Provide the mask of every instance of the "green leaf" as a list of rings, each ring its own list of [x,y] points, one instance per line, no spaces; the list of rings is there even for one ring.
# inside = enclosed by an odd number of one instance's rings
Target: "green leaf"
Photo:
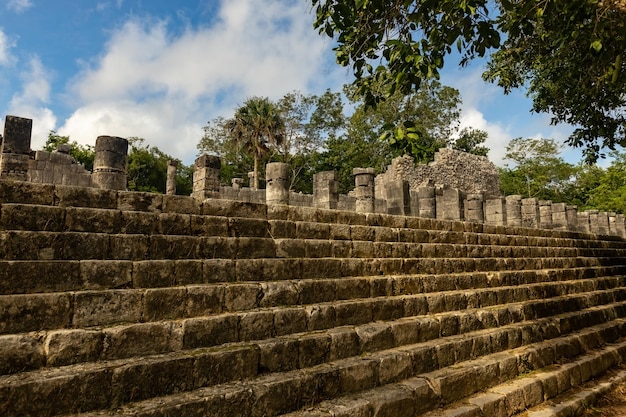
[[[596,52],[600,52],[600,51],[602,48],[602,44],[600,40],[596,40],[591,43],[591,48],[593,48]]]

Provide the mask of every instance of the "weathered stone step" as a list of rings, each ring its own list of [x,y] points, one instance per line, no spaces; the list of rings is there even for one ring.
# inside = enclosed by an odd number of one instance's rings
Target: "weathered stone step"
[[[393,383],[417,387],[416,382],[422,382],[419,386],[420,398],[413,397],[412,408],[415,401],[420,402],[425,411],[441,402],[449,403],[476,391],[513,378],[529,370],[528,366],[547,366],[557,359],[557,350],[570,345],[579,350],[573,356],[616,340],[626,332],[623,322],[618,325],[614,323],[605,324],[573,334],[519,348],[510,352],[484,352],[482,357],[423,374],[411,365],[412,359],[395,350],[315,366],[307,369],[264,375],[242,382],[199,389],[186,393],[175,394],[137,402],[108,411],[81,414],[81,416],[103,416],[113,412],[120,415],[157,416],[174,414],[179,415],[217,415],[226,417],[239,415],[262,416],[274,416],[316,404],[315,410],[322,412],[335,402],[348,413],[338,415],[357,416],[363,401],[380,400],[387,395],[377,395],[380,391],[386,392]],[[626,343],[622,342],[619,348],[621,352],[626,350]],[[230,400],[238,401],[239,407],[228,408],[234,404]],[[587,346],[581,347],[581,340],[586,342]],[[385,402],[388,408],[389,397]]]
[[[506,262],[506,268],[490,270],[480,265],[486,261],[480,261],[477,269],[475,260],[402,260],[399,265],[395,260],[389,263],[373,259],[280,259],[225,260],[227,259],[188,260],[118,261],[114,260],[32,261],[10,261],[0,260],[0,294],[16,294],[84,290],[100,290],[120,288],[156,288],[210,283],[287,281],[315,279],[323,288],[324,293],[329,292],[324,279],[369,277],[365,279],[381,283],[388,280],[379,274],[384,271],[396,281],[402,281],[411,286],[419,285],[427,291],[435,285],[449,284],[446,289],[471,288],[487,280],[494,286],[527,283],[531,275],[551,274],[550,280],[599,277],[626,274],[626,265],[602,266],[592,258],[587,258],[586,266],[579,262],[570,268],[550,269],[545,265],[541,265],[543,271],[527,270],[515,270],[513,262]],[[468,272],[456,273],[450,271],[453,266]],[[527,267],[527,262],[515,262],[518,266]],[[424,276],[423,273],[438,274]],[[473,272],[482,270],[487,272]]]
[[[248,259],[273,258],[465,258],[529,257],[533,258],[558,257],[598,257],[618,259],[626,258],[626,249],[606,249],[554,247],[503,246],[456,244],[381,242],[342,240],[335,241],[316,239],[275,239],[264,237],[227,237],[171,235],[115,234],[84,232],[58,232],[0,231],[0,258],[6,260],[77,260],[100,259],[125,260],[166,259]]]
[[[11,373],[46,366],[59,366],[88,361],[111,361],[117,358],[143,356],[175,351],[166,361],[199,355],[187,351],[217,344],[238,342],[245,348],[260,352],[261,366],[272,372],[301,367],[303,363],[311,365],[324,360],[360,354],[368,351],[398,347],[410,343],[424,342],[457,334],[464,334],[519,322],[538,319],[562,312],[561,317],[547,327],[570,330],[603,322],[626,315],[626,303],[621,300],[611,304],[610,294],[602,291],[579,297],[572,296],[542,301],[536,300],[526,303],[517,303],[397,319],[381,308],[380,316],[373,319],[393,321],[371,323],[367,322],[355,328],[347,327],[341,329],[330,327],[339,323],[325,323],[326,332],[307,334],[306,323],[301,323],[300,327],[286,324],[285,311],[277,311],[273,322],[270,316],[238,315],[229,322],[222,317],[206,320],[192,320],[181,323],[167,322],[120,326],[102,330],[70,330],[36,334],[0,336],[0,373]],[[247,340],[270,339],[251,346]],[[437,341],[439,350],[444,344]],[[282,329],[280,325],[279,319],[283,320]],[[552,329],[553,334],[561,331]],[[312,313],[320,313],[314,308]]]
[[[443,279],[439,286],[426,276],[428,287],[420,280],[398,278],[395,291],[391,280],[383,278],[359,278],[328,280],[314,280],[254,283],[239,283],[146,289],[134,289],[7,295],[0,295],[0,334],[113,325],[117,323],[133,323],[207,316],[199,320],[209,323],[217,321],[239,322],[245,312],[280,321],[290,318],[312,330],[321,325],[359,324],[369,321],[440,312],[468,307],[473,308],[601,290],[614,289],[621,295],[621,288],[625,280],[623,275],[567,281],[546,282],[552,275],[544,275],[543,280],[536,282],[537,276],[530,273],[512,286],[489,287],[486,275],[477,274],[477,285],[472,285],[472,275],[459,291]],[[344,322],[349,319],[358,321]]]
[[[556,341],[561,345],[567,345],[573,336],[568,336],[505,352],[497,353],[442,369],[351,395],[325,401],[313,407],[284,415],[284,417],[320,417],[377,416],[410,417],[417,416],[440,417],[454,417],[513,416],[586,381],[620,365],[626,358],[626,342],[623,338],[615,343],[611,340],[588,346],[563,364],[558,356],[558,349],[552,346]]]
[[[356,240],[384,242],[465,244],[501,246],[562,247],[581,248],[626,248],[622,241],[602,241],[586,238],[562,238],[535,236],[512,235],[463,231],[448,231],[407,228],[399,228],[304,221],[268,220],[253,218],[214,216],[209,215],[128,211],[113,209],[102,209],[5,203],[1,205],[0,230],[48,231],[53,232],[92,232],[112,234],[154,234],[200,236],[243,237],[271,237],[278,239]]]
[[[546,401],[525,411],[523,417],[564,417],[568,416],[572,417],[581,415],[586,410],[594,406],[601,397],[608,394],[618,386],[626,381],[626,370],[623,364],[617,369],[599,377],[596,376],[593,380],[571,388],[571,389],[560,392],[557,385],[557,391],[549,388],[554,385],[549,382],[546,390],[546,383],[544,382],[544,396]],[[553,377],[550,372],[546,371],[537,376],[543,381]],[[492,399],[498,401],[497,396]],[[559,394],[554,397],[553,394]]]

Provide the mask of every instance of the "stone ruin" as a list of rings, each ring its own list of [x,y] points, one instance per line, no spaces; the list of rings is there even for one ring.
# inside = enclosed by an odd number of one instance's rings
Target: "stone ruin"
[[[125,152],[105,136],[90,187],[28,181],[30,152],[20,139],[29,136],[27,122],[10,120],[0,158],[0,415],[4,417],[42,416],[227,417],[449,417],[574,416],[608,390],[626,380],[626,245],[623,235],[623,218],[596,212],[577,213],[576,208],[514,196],[503,198],[423,182],[413,190],[405,180],[396,178],[384,184],[386,200],[377,199],[374,169],[356,168],[352,210],[340,209],[336,172],[317,173],[308,206],[294,205],[283,165],[270,165],[262,203],[228,199],[219,183],[219,158],[201,157],[197,162],[193,196],[132,192],[120,188]]]

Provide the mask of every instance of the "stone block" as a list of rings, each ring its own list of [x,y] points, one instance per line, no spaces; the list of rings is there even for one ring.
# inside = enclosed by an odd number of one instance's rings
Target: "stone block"
[[[104,261],[96,260],[85,260],[80,262],[80,271],[81,279],[84,284],[84,288],[91,290],[126,287],[124,286],[130,286],[133,281],[132,277],[133,263],[129,261],[122,261],[108,260]]]
[[[103,359],[112,359],[151,355],[168,352],[177,351],[183,348],[183,329],[181,324],[174,322],[156,322],[154,323],[143,323],[119,326],[104,329],[104,347],[102,355]]]
[[[46,357],[46,364],[49,366],[61,366],[79,363],[97,361],[100,357],[103,347],[103,335],[101,331],[95,330],[71,329],[48,332],[45,339],[44,345]]]
[[[233,284],[225,287],[224,300],[224,305],[225,311],[233,311],[231,312],[254,309],[259,307],[259,301],[262,297],[262,292],[260,284]]]
[[[4,203],[20,203],[31,204],[54,205],[55,199],[55,187],[50,184],[36,184],[28,182],[20,182],[0,180],[0,200]]]
[[[138,234],[151,235],[157,233],[159,229],[159,218],[157,213],[151,212],[130,211],[121,211],[121,219],[120,232],[126,234]]]
[[[224,347],[217,350],[205,352],[196,356],[194,375],[194,387],[198,388],[251,378],[258,374],[259,360],[259,349],[251,346],[232,346],[230,347]]]
[[[173,287],[168,288],[147,289],[143,295],[143,314],[142,316],[145,321],[155,321],[169,319],[185,318],[187,311],[186,299],[187,297],[187,291],[185,287]]]
[[[213,285],[205,286],[207,285],[192,285],[186,287],[186,301],[185,316],[189,317],[202,316],[206,316],[214,314],[218,314],[222,312],[224,303],[225,293],[223,286]]]
[[[274,316],[274,334],[277,336],[288,335],[290,334],[306,332],[307,328],[307,313],[305,309],[300,307],[295,308],[282,308],[273,310]]]
[[[272,337],[274,334],[274,314],[270,311],[252,311],[239,314],[239,336],[241,341],[260,340],[266,339]]]
[[[159,194],[131,191],[118,191],[118,202],[117,209],[124,211],[133,211],[156,212],[161,212],[163,205],[163,196]]]
[[[204,347],[215,346],[227,343],[239,341],[238,324],[239,319],[237,315],[227,314],[214,316],[191,318],[183,321],[183,349],[190,349]]]
[[[373,416],[378,417],[410,417],[414,416],[414,411],[415,403],[412,393],[402,387],[394,386],[387,386],[373,391],[368,397],[368,401],[372,404]]]
[[[257,342],[259,353],[259,373],[282,372],[293,370],[298,368],[299,360],[299,344],[298,340],[283,338],[274,339]]]
[[[0,375],[24,372],[42,367],[46,364],[46,359],[41,341],[31,335],[21,334],[23,335],[8,335],[0,336]]]
[[[50,294],[40,294],[8,295],[0,296],[0,334],[15,333],[21,333],[68,327],[71,322],[71,301],[69,293],[52,293]]]
[[[172,213],[162,213],[158,215],[159,221],[159,225],[158,232],[165,235],[191,235],[191,222],[190,215],[186,214]]]
[[[116,210],[102,209],[83,208],[67,207],[65,221],[68,230],[72,231],[81,232],[107,233],[114,234],[121,232],[122,216],[121,212]]]
[[[360,350],[359,337],[354,329],[345,327],[343,328],[334,328],[328,331],[328,335],[330,339],[329,354],[329,360],[334,361],[334,360],[348,358],[356,356],[360,354]]]
[[[298,361],[298,368],[303,369],[327,362],[330,355],[330,349],[331,339],[329,335],[324,333],[310,333],[298,338],[298,346],[299,350]]]
[[[373,352],[391,348],[395,346],[395,342],[391,328],[387,323],[378,322],[376,323],[370,323],[354,327],[359,340],[360,349],[362,353],[369,352]]]
[[[149,259],[197,259],[202,257],[200,251],[208,249],[202,245],[206,242],[203,238],[187,236],[173,235],[154,235],[150,237]]]
[[[277,250],[276,245],[273,239],[252,237],[242,237],[238,238],[237,257],[239,259],[271,258],[276,257]]]
[[[368,323],[372,321],[372,302],[368,300],[366,301],[344,301],[335,305],[335,315],[336,325],[342,326],[343,325],[355,325]]]
[[[308,316],[307,321],[308,330],[311,331],[326,329],[329,329],[335,326],[336,317],[335,308],[331,305],[317,305],[306,307],[306,311]]]
[[[177,213],[182,214],[197,215],[201,213],[201,203],[189,196],[175,195],[162,195],[162,211],[168,213]]]
[[[106,291],[83,291],[75,293],[73,300],[74,308],[73,307],[72,325],[79,327],[84,327],[104,325],[126,322],[139,322],[142,318],[142,312],[143,296],[142,292],[135,290],[108,290]]]
[[[379,379],[378,384],[384,385],[409,378],[413,373],[412,357],[408,352],[396,351],[390,352],[381,352],[380,354],[374,355],[374,359],[378,361]]]
[[[257,381],[253,386],[253,396],[252,400],[254,405],[251,409],[250,417],[257,417],[274,416],[286,413],[294,410],[300,408],[301,386],[301,381],[304,377],[304,374],[298,374],[288,380],[281,375],[269,375]]]
[[[66,210],[59,207],[38,205],[8,204],[4,203],[1,208],[0,223],[0,227],[5,230],[19,230],[42,231],[61,232],[65,230],[65,220]]]
[[[358,392],[375,387],[377,382],[376,374],[377,372],[377,362],[372,359],[364,359],[350,360],[343,361],[338,367],[341,390],[344,393],[351,393]]]
[[[38,293],[43,292],[78,290],[82,287],[79,265],[79,261],[0,261],[0,294]]]
[[[438,396],[434,391],[431,385],[423,378],[413,378],[399,382],[399,384],[413,394],[414,401],[414,411],[416,415],[418,415],[434,408],[439,404],[439,400]]]
[[[182,358],[146,359],[133,363],[120,366],[113,370],[112,379],[112,406],[118,407],[126,403],[183,391],[188,391],[194,388],[194,357],[183,357]]]

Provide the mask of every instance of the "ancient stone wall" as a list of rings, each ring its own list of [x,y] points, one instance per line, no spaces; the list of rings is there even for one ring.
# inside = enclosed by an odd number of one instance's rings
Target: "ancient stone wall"
[[[39,183],[56,184],[89,187],[93,186],[91,176],[91,172],[87,170],[63,149],[55,152],[39,151],[34,152],[34,159],[29,160],[27,177],[29,182]]]
[[[413,158],[407,155],[393,159],[386,172],[376,177],[376,198],[385,199],[385,185],[396,180],[402,180],[408,182],[410,189],[415,190],[421,185],[430,181],[434,186],[455,188],[467,194],[474,193],[482,193],[488,197],[500,197],[500,185],[497,167],[485,157],[470,154],[450,149],[442,148],[435,155],[435,160],[428,164],[415,164]]]

